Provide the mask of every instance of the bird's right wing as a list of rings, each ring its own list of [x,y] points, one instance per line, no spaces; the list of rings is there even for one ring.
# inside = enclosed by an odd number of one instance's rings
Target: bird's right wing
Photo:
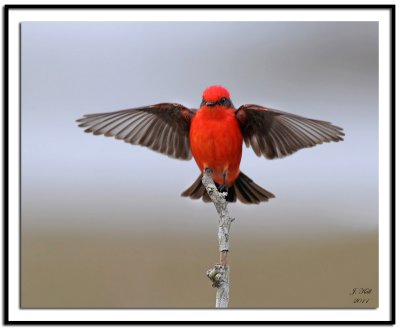
[[[188,160],[192,158],[189,141],[189,132],[191,119],[195,113],[193,110],[187,108],[182,105],[173,103],[162,103],[154,105],[124,110],[114,112],[89,114],[77,120],[79,127],[84,127],[86,132],[92,133],[96,135],[113,136],[117,139],[121,139],[128,143],[141,145],[174,158]]]

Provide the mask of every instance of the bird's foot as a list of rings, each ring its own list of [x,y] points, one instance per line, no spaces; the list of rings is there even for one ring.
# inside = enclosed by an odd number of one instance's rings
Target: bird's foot
[[[218,191],[222,193],[224,192],[228,192],[228,189],[226,185],[224,184],[218,186]]]

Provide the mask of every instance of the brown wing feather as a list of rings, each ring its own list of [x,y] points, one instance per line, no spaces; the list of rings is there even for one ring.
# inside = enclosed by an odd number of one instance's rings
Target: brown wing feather
[[[236,110],[236,116],[242,130],[244,141],[247,147],[251,146],[256,154],[259,156],[263,155],[270,159],[283,157],[291,154],[303,148],[310,147],[326,142],[335,142],[342,141],[344,135],[342,128],[335,126],[328,122],[319,120],[311,119],[292,114],[255,105],[244,105]]]
[[[87,128],[84,131],[96,135],[113,136],[117,139],[121,139],[129,143],[148,147],[153,150],[167,155],[174,158],[188,160],[192,158],[189,142],[189,132],[191,119],[196,112],[179,104],[167,103],[161,103],[154,105],[124,110],[114,112],[89,114],[77,120],[79,127]]]

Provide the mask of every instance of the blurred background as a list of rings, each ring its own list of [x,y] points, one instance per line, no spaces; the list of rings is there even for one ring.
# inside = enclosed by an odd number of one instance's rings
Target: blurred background
[[[276,195],[270,202],[258,205],[231,204],[229,210],[235,219],[231,229],[231,298],[230,307],[273,308],[378,307],[378,22],[23,22],[21,26],[21,181],[21,308],[214,308],[215,292],[204,273],[218,261],[217,214],[212,205],[180,197],[180,193],[193,183],[199,172],[194,161],[175,160],[147,149],[110,138],[85,134],[74,121],[85,114],[111,111],[163,102],[176,102],[192,108],[199,107],[202,92],[209,85],[220,84],[229,89],[234,104],[254,103],[312,118],[329,121],[345,129],[345,142],[325,144],[298,152],[284,159],[270,160],[259,158],[249,149],[244,150],[241,169],[257,183]],[[353,288],[372,288],[368,303],[354,303]]]

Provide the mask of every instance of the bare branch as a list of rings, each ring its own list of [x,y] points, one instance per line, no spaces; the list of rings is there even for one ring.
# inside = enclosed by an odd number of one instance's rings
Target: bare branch
[[[209,196],[214,204],[219,216],[218,237],[220,256],[220,262],[207,271],[207,275],[213,283],[213,287],[217,287],[216,302],[216,308],[227,308],[229,301],[229,267],[227,264],[227,256],[229,249],[229,235],[231,223],[234,219],[230,217],[227,207],[228,202],[225,199],[227,194],[219,192],[214,183],[211,170],[207,168],[203,173],[202,182],[206,189]]]

